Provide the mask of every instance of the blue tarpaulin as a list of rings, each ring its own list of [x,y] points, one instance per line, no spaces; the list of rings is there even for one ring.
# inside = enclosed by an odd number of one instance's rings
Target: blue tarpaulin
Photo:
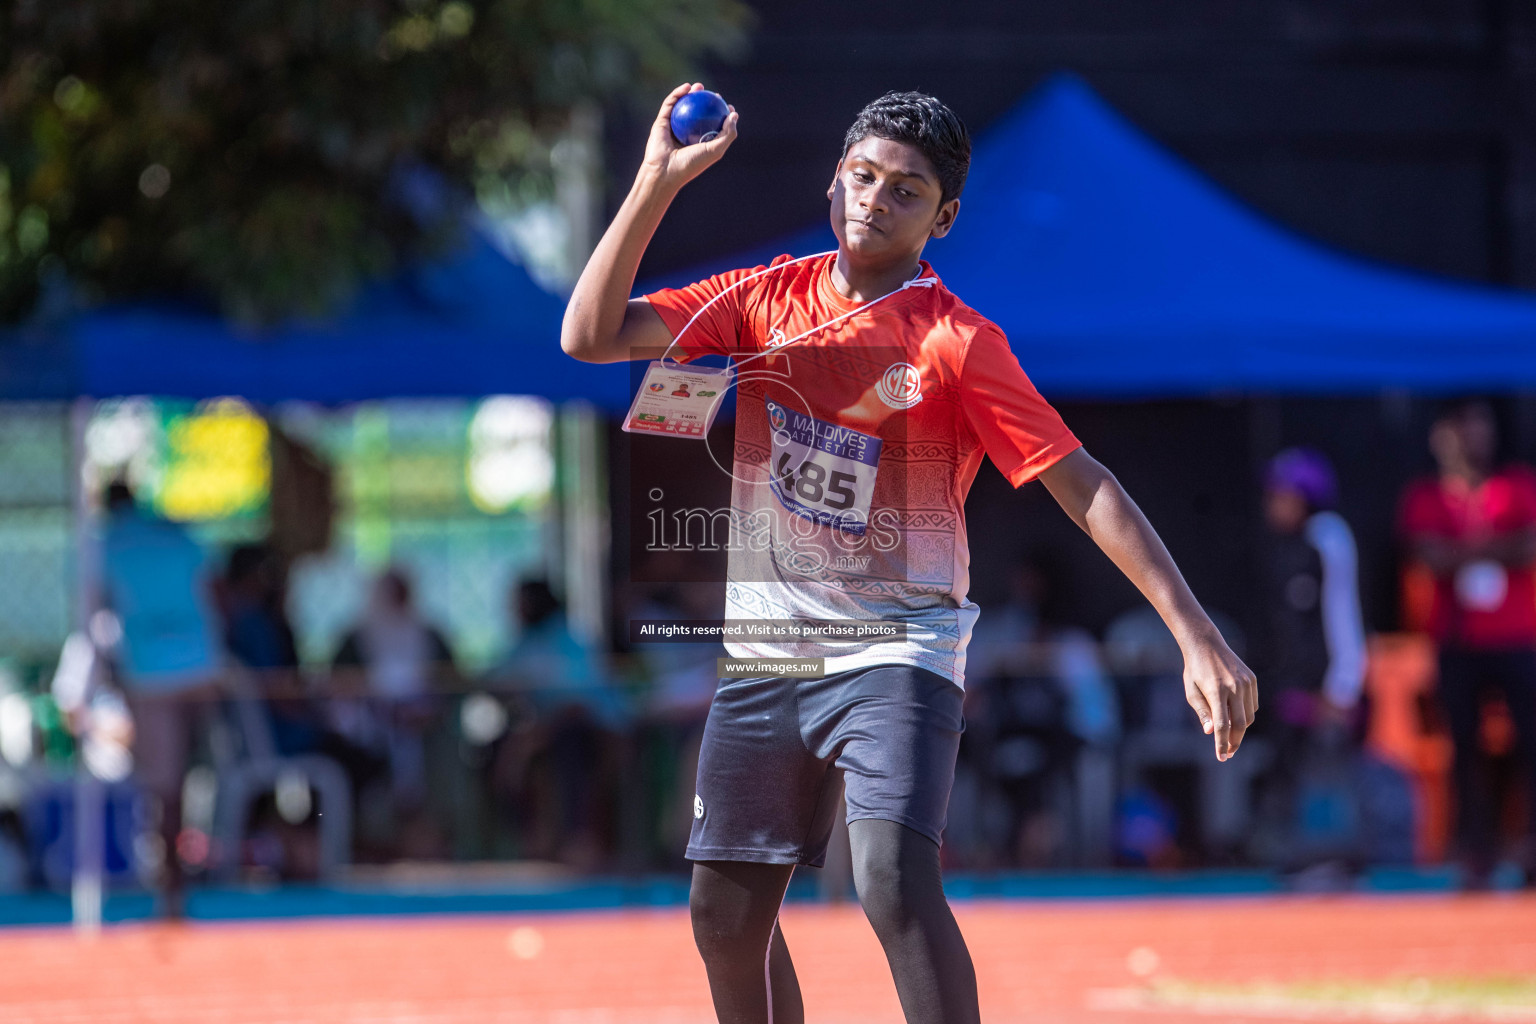
[[[564,300],[541,289],[521,266],[506,257],[478,231],[469,231],[462,245],[446,258],[421,263],[368,286],[337,316],[316,320],[293,319],[268,330],[245,329],[212,312],[176,302],[112,305],[79,315],[53,332],[31,331],[0,343],[0,398],[55,398],[140,394],[192,398],[237,394],[258,402],[306,400],[332,404],[386,397],[478,396],[496,393],[534,394],[554,400],[585,398],[611,408],[627,403],[629,383],[625,366],[586,366],[563,354],[558,343]]]
[[[1242,205],[1130,124],[1073,74],[1050,78],[978,142],[957,225],[948,238],[930,243],[925,254],[950,289],[1005,330],[1026,371],[1050,396],[1115,397],[1198,395],[1222,391],[1282,393],[1360,393],[1394,386],[1429,391],[1536,387],[1536,295],[1444,280],[1351,257],[1296,235]],[[765,261],[783,251],[802,255],[836,245],[828,228],[813,228],[783,241],[751,250],[659,283]]]

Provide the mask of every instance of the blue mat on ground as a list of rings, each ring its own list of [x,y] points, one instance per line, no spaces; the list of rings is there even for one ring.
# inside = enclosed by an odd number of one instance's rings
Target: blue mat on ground
[[[187,915],[192,920],[251,920],[325,917],[534,913],[686,906],[689,885],[685,876],[660,875],[629,879],[599,879],[517,886],[402,885],[358,887],[287,884],[273,887],[197,888],[188,892]],[[1285,878],[1273,872],[1236,870],[1171,873],[1135,872],[954,874],[945,881],[951,899],[1075,900],[1268,896],[1294,891]],[[1358,880],[1354,891],[1380,894],[1455,891],[1459,877],[1453,867],[1402,867],[1371,869]],[[67,894],[40,892],[0,895],[0,926],[69,924],[70,902]],[[109,893],[103,908],[107,922],[143,921],[154,917],[154,897],[144,891]],[[797,903],[818,900],[817,877],[803,871],[794,877],[787,898]]]

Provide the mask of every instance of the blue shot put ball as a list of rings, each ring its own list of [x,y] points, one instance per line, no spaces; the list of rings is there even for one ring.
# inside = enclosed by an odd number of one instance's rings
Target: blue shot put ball
[[[701,90],[685,94],[676,101],[671,111],[670,122],[672,132],[679,145],[693,145],[714,139],[723,128],[729,109],[722,96],[707,90]]]

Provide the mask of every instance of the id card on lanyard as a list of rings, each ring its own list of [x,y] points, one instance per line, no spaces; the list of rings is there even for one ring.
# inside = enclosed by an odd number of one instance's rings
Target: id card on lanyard
[[[705,367],[690,368],[662,360],[651,361],[622,428],[626,432],[651,433],[702,439],[708,432],[734,377],[734,370],[728,366],[720,369]]]

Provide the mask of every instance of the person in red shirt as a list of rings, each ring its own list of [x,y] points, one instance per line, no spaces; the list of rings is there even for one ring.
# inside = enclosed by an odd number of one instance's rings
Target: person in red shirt
[[[1536,474],[1524,466],[1495,467],[1496,423],[1487,403],[1471,399],[1449,405],[1432,426],[1429,444],[1439,472],[1411,484],[1402,498],[1399,527],[1411,558],[1435,579],[1426,625],[1439,646],[1439,692],[1453,739],[1458,842],[1471,888],[1485,885],[1497,855],[1497,840],[1481,743],[1482,701],[1488,690],[1501,691],[1515,726],[1517,754],[1524,763],[1529,804],[1523,864],[1529,882],[1536,867],[1531,846],[1536,834]]]
[[[805,1013],[777,913],[794,866],[821,863],[840,791],[846,798],[856,889],[890,964],[905,1016],[910,1024],[968,1024],[979,1020],[974,968],[942,890],[939,850],[961,728],[965,646],[979,609],[967,598],[969,555],[962,504],[983,454],[1017,487],[1037,478],[1159,611],[1185,654],[1186,695],[1223,761],[1234,755],[1258,707],[1256,680],[1201,609],[1155,532],[1113,476],[1087,453],[1031,384],[1000,330],[946,289],[921,253],[955,223],[970,156],[970,137],[957,116],[932,96],[890,92],[862,110],[847,134],[827,193],[838,251],[713,277],[688,288],[630,298],[639,260],[668,206],[683,185],[720,159],[738,135],[736,111],[713,141],[680,147],[669,132],[670,109],[694,85],[675,88],[657,114],[636,181],[583,271],[566,312],[561,341],[564,352],[587,362],[616,362],[671,349],[687,359],[708,353],[731,356],[739,374],[726,618],[803,623],[828,620],[893,621],[905,631],[891,642],[834,643],[757,640],[726,645],[731,655],[760,662],[770,655],[823,658],[827,672],[818,678],[727,676],[718,685],[704,730],[688,857],[695,862],[689,910],[721,1022],[803,1022]]]

